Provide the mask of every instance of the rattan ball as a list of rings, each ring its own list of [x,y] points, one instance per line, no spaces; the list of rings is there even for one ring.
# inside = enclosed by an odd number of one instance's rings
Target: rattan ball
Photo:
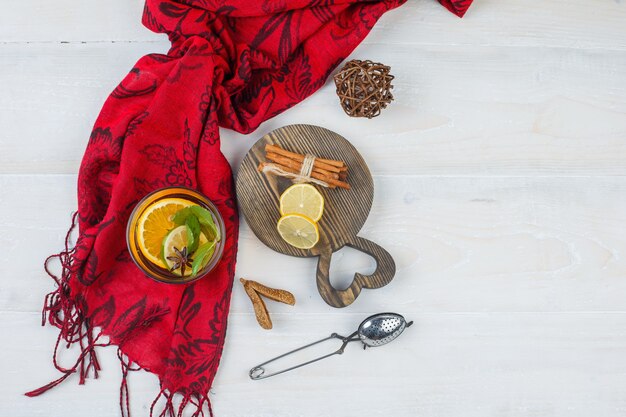
[[[351,60],[333,77],[337,88],[336,92],[340,99],[340,103],[346,114],[352,117],[366,117],[370,119],[379,115],[384,108],[394,99],[391,92],[392,86],[391,81],[395,78],[390,73],[391,67],[379,63],[375,63],[369,60]]]

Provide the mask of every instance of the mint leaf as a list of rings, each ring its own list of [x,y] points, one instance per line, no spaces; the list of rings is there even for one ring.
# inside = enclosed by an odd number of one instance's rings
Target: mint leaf
[[[200,224],[201,232],[204,234],[208,241],[218,241],[218,239],[216,239],[216,235],[215,230],[211,229],[211,228],[204,225]]]
[[[204,226],[203,230],[209,241],[212,237],[216,241],[220,241],[221,238],[219,230],[214,221],[213,216],[210,211],[200,206],[191,206],[189,208],[199,221],[201,226]]]
[[[192,229],[187,225],[185,225],[187,232],[187,250],[189,254],[190,252],[190,248],[196,245],[196,239],[194,238]]]
[[[200,224],[198,220],[194,215],[191,215],[186,218],[185,224],[187,227],[189,243],[188,251],[191,254],[198,248],[200,235]]]
[[[192,263],[192,271],[191,276],[193,277],[197,275],[197,273],[205,267],[211,258],[215,250],[216,241],[211,241],[213,242],[208,242],[200,246],[197,250],[194,255],[194,259]]]
[[[180,226],[185,224],[188,217],[193,214],[191,210],[191,207],[186,207],[176,212],[173,217],[172,220],[176,225],[176,226]]]

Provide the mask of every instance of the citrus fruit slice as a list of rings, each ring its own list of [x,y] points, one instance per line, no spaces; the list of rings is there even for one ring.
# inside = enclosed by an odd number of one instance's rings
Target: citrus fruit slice
[[[184,208],[194,204],[188,200],[177,198],[165,198],[148,207],[141,215],[137,222],[137,234],[138,246],[142,253],[148,260],[157,265],[164,266],[161,256],[162,245],[165,237],[175,226],[172,220],[175,213]]]
[[[322,216],[324,209],[324,198],[316,188],[309,184],[296,184],[291,186],[283,192],[280,198],[280,211],[281,215],[291,214],[295,213],[304,215],[315,222],[319,221]]]
[[[175,274],[181,275],[181,268],[171,269],[176,265],[176,261],[174,259],[179,257],[181,252],[183,252],[188,255],[188,260],[193,257],[187,253],[187,249],[189,244],[189,228],[185,225],[177,227],[167,234],[167,235],[163,241],[162,250],[162,257],[169,270]],[[192,274],[191,261],[188,266],[186,263],[183,276],[188,276]]]
[[[319,233],[317,224],[312,220],[306,216],[299,214],[286,214],[280,218],[277,224],[277,230],[281,237],[288,243],[296,248],[307,249],[313,248],[319,240]]]

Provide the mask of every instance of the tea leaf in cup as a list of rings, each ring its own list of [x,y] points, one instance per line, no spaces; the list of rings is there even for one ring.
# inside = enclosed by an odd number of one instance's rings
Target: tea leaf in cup
[[[215,250],[216,241],[211,241],[199,246],[197,250],[194,255],[194,259],[192,265],[192,276],[196,276],[198,272],[204,268],[210,260]]]
[[[212,238],[216,241],[219,241],[221,238],[219,230],[216,225],[213,216],[210,211],[200,206],[192,206],[188,208],[199,220],[201,226],[204,226],[203,230],[208,239],[211,240]],[[180,211],[187,210],[186,209]]]
[[[201,232],[200,228],[200,224],[198,219],[195,215],[191,214],[186,218],[185,223],[188,231],[189,241],[189,245],[188,249],[190,253],[194,253],[198,248],[199,244],[200,232]]]
[[[190,207],[186,207],[177,211],[172,218],[172,220],[177,226],[184,225],[188,217],[194,213],[191,210],[191,205]]]

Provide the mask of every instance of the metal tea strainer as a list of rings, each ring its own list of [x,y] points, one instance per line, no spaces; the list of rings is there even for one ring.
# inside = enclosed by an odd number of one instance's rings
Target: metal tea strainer
[[[403,316],[395,313],[378,313],[367,318],[359,325],[358,330],[346,337],[333,333],[328,337],[309,344],[276,357],[256,366],[250,370],[249,375],[251,379],[256,380],[267,378],[316,362],[334,355],[342,355],[348,343],[355,341],[361,341],[363,344],[363,348],[380,346],[388,343],[397,338],[405,329],[413,324],[413,321],[407,322]],[[266,375],[264,366],[279,359],[326,341],[331,339],[338,339],[343,342],[340,348],[336,351],[300,364],[278,371]]]

